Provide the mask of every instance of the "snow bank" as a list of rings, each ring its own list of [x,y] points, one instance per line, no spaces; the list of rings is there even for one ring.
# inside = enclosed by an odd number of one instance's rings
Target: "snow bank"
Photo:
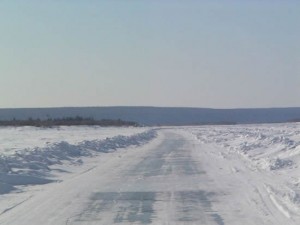
[[[15,153],[17,151],[21,151],[25,149],[43,148],[49,146],[49,144],[61,142],[62,140],[67,142],[70,144],[77,145],[81,142],[86,140],[90,141],[95,140],[102,140],[108,137],[112,138],[118,135],[129,136],[147,131],[149,129],[145,127],[111,127],[89,126],[60,126],[56,127],[49,128],[41,127],[0,127],[0,154],[10,155]]]
[[[149,130],[147,131],[129,136],[124,136],[120,135],[102,140],[93,140],[83,141],[77,144],[71,144],[64,141],[57,143],[53,143],[46,147],[37,147],[33,149],[26,149],[15,153],[11,155],[0,155],[0,194],[6,193],[15,189],[15,186],[22,185],[45,184],[53,181],[48,179],[52,165],[67,163],[78,164],[82,163],[81,157],[93,156],[100,152],[104,153],[108,153],[113,151],[131,146],[139,146],[144,144],[156,137],[156,130]]]
[[[300,124],[278,124],[276,125],[248,125],[226,126],[219,126],[193,128],[192,132],[198,139],[200,141],[204,143],[212,143],[218,145],[224,149],[231,152],[243,155],[243,157],[248,159],[257,169],[276,170],[288,167],[292,167],[295,163],[294,160],[296,156],[300,156]]]
[[[205,146],[210,146],[211,152],[217,155],[222,156],[221,161],[226,165],[232,164],[232,169],[230,173],[237,173],[238,170],[241,176],[247,177],[247,182],[250,188],[254,186],[259,194],[259,198],[262,198],[265,204],[277,209],[277,211],[285,217],[292,220],[299,221],[300,215],[300,180],[299,176],[300,172],[300,123],[289,123],[285,124],[244,125],[228,126],[207,126],[190,128],[186,128],[186,131],[193,135],[197,140]]]

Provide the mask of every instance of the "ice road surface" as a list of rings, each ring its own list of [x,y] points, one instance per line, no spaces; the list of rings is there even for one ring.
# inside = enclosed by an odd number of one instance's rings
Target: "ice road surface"
[[[125,224],[153,224],[162,225],[166,224],[250,225],[262,224],[269,225],[300,224],[300,124],[289,124],[221,126],[147,128],[98,128],[82,127],[50,129],[45,132],[31,128],[21,128],[20,140],[12,128],[2,129],[0,167],[0,224],[15,225],[42,225]],[[42,139],[42,134],[47,134]]]

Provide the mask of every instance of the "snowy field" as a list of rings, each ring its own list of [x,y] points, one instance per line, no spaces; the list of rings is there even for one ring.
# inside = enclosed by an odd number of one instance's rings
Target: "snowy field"
[[[263,224],[268,225],[299,224],[300,220],[300,123],[283,124],[183,127],[143,128],[62,127],[49,129],[35,128],[0,128],[0,224],[14,225],[25,224],[135,224],[188,224],[247,225]]]
[[[216,164],[215,169],[219,167],[221,172],[219,172],[219,182],[225,192],[227,188],[230,198],[223,197],[228,211],[236,216],[228,215],[229,224],[236,224],[236,217],[241,218],[247,218],[243,222],[247,224],[300,224],[300,124],[294,123],[289,124],[250,125],[228,126],[215,126],[192,128],[184,129],[189,133],[193,135],[205,148],[207,153]],[[261,222],[258,217],[265,218]],[[223,202],[220,207],[224,207]]]

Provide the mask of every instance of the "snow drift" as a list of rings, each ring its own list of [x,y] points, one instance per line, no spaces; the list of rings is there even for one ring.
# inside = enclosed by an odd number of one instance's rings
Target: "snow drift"
[[[300,180],[299,176],[300,168],[300,123],[288,123],[284,124],[243,125],[229,126],[208,126],[202,127],[186,128],[186,131],[193,135],[195,139],[205,146],[210,146],[212,157],[220,157],[222,162],[232,168],[232,172],[237,177],[246,177],[248,185],[248,192],[251,192],[251,187],[255,187],[253,192],[258,193],[261,199],[265,202],[269,200],[280,213],[287,218],[297,221],[300,217]]]
[[[156,137],[156,131],[154,129],[129,136],[124,136],[120,135],[102,140],[91,140],[83,141],[77,144],[71,144],[65,141],[49,144],[49,146],[43,147],[37,147],[33,149],[25,149],[21,151],[18,151],[11,155],[0,155],[0,194],[7,193],[15,189],[15,186],[24,185],[44,184],[54,181],[48,177],[50,177],[51,170],[51,166],[65,163],[78,164],[82,163],[82,157],[88,157],[93,156],[99,153],[107,153],[131,146],[139,146],[144,144]]]

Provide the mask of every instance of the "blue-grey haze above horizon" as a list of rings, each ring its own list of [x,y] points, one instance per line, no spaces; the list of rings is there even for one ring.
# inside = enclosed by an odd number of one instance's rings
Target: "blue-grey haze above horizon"
[[[292,0],[283,1],[277,0],[218,0],[187,1],[171,0],[167,1],[126,0],[112,1],[76,0],[72,1],[62,0],[29,1],[5,0],[0,2],[0,108],[34,107],[87,106],[110,106],[114,105],[131,106],[179,106],[225,108],[282,107],[300,107],[300,1]]]

